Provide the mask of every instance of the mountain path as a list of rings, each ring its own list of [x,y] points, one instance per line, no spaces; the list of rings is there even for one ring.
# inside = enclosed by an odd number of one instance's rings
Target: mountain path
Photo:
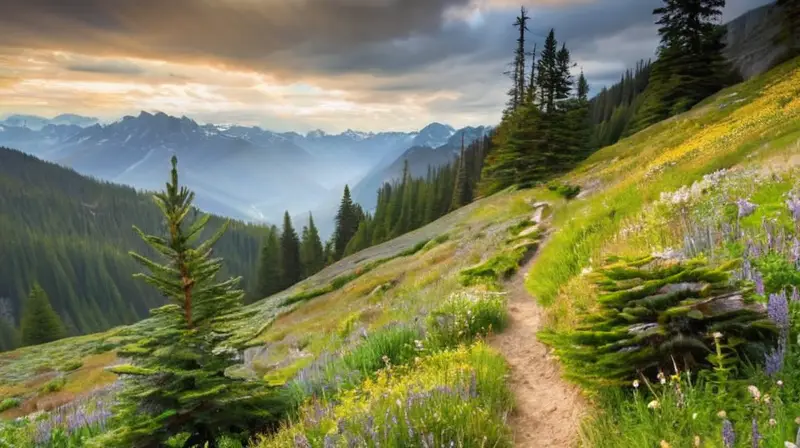
[[[492,336],[489,341],[492,346],[501,352],[511,367],[510,387],[515,396],[515,407],[508,419],[514,434],[515,446],[522,448],[552,448],[571,447],[577,444],[579,427],[586,405],[577,388],[561,379],[561,371],[558,361],[549,356],[547,347],[536,339],[536,333],[541,329],[544,312],[525,288],[525,278],[535,259],[534,254],[506,284],[510,320],[509,327],[503,332]]]

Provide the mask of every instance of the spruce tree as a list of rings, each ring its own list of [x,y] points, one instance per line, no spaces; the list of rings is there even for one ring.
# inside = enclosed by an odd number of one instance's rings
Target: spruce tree
[[[345,251],[345,255],[351,255],[369,247],[370,247],[372,238],[371,237],[372,219],[368,216],[363,220],[361,221],[355,234],[348,244]]]
[[[558,48],[554,30],[551,29],[545,41],[537,66],[537,73],[538,77],[537,86],[539,90],[539,99],[542,111],[549,112],[555,110],[556,96],[556,91],[559,80],[558,75]]]
[[[303,270],[300,257],[300,242],[297,234],[293,227],[288,211],[285,211],[283,226],[280,242],[281,250],[281,265],[282,289],[288,288],[298,282],[303,278]]]
[[[318,230],[314,222],[312,214],[309,212],[309,221],[308,225],[304,230],[303,237],[301,243],[301,262],[303,266],[304,276],[308,277],[317,273],[325,266],[325,262],[323,246],[319,234]]]
[[[65,337],[65,328],[60,318],[53,308],[46,293],[38,284],[34,284],[22,311],[20,330],[23,345],[33,345],[47,343]]]
[[[153,310],[139,341],[119,350],[120,357],[131,359],[133,364],[117,366],[111,370],[126,377],[115,415],[118,425],[116,429],[92,440],[92,446],[162,447],[167,439],[176,434],[190,434],[184,447],[199,446],[216,447],[219,436],[259,429],[274,422],[277,403],[273,401],[271,391],[260,382],[231,379],[225,375],[225,370],[237,364],[240,356],[239,343],[233,339],[232,315],[240,311],[243,292],[237,288],[239,278],[217,280],[223,260],[212,257],[212,248],[227,229],[227,222],[204,241],[198,241],[211,216],[204,215],[192,220],[194,193],[178,183],[177,160],[173,155],[171,177],[164,191],[155,194],[154,198],[166,221],[166,236],[149,235],[134,226],[136,232],[163,261],[153,260],[132,251],[132,257],[150,272],[135,275],[157,289],[167,298],[169,304]]]
[[[349,187],[346,184],[335,220],[334,245],[334,256],[336,260],[340,259],[344,254],[346,246],[357,230],[359,222],[358,212],[356,207],[351,198]]]
[[[471,202],[472,198],[472,193],[469,178],[469,173],[470,169],[467,163],[467,157],[464,146],[463,134],[462,139],[460,155],[456,162],[457,167],[455,183],[451,203],[450,210],[455,210]]]
[[[278,236],[278,229],[273,225],[268,231],[262,246],[259,261],[257,290],[256,299],[261,299],[272,295],[282,290],[284,284],[282,278],[281,249]]]
[[[580,101],[584,102],[588,101],[589,90],[589,86],[588,82],[585,77],[585,76],[582,70],[578,78],[577,91],[577,96]]]
[[[654,10],[654,14],[658,16],[659,31],[661,42],[658,52],[658,59],[653,66],[648,88],[641,108],[637,113],[627,134],[638,131],[670,116],[684,112],[733,81],[732,70],[722,54],[725,28],[716,23],[725,5],[725,0],[663,0],[663,6]]]

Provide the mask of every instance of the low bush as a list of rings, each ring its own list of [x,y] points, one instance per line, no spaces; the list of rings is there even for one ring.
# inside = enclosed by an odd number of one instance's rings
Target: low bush
[[[419,329],[407,326],[392,326],[373,333],[367,337],[363,342],[344,355],[342,361],[349,368],[367,374],[371,374],[389,364],[398,365],[408,363],[417,353],[422,336]]]
[[[440,306],[429,314],[427,319],[428,341],[432,348],[451,348],[463,343],[469,343],[478,337],[482,337],[492,332],[502,331],[507,325],[508,317],[503,296],[499,294],[470,292],[461,292],[453,295]]]
[[[579,194],[581,190],[579,186],[572,185],[566,184],[549,184],[548,187],[549,190],[555,192],[561,196],[569,200],[575,198]]]
[[[751,300],[741,286],[731,281],[728,270],[734,267],[731,263],[714,268],[697,259],[685,263],[648,258],[617,261],[591,274],[601,292],[598,299],[600,309],[582,316],[582,323],[575,330],[561,333],[543,332],[539,338],[553,346],[567,370],[567,376],[585,385],[600,386],[627,384],[641,375],[652,378],[678,364],[694,371],[711,366],[715,356],[758,362],[762,361],[776,339],[777,333],[774,323],[769,320],[764,306]],[[722,333],[728,340],[723,353],[714,353],[715,339]]]
[[[11,397],[13,398],[6,398],[1,401],[0,402],[0,412],[3,412],[9,409],[15,408],[19,406],[21,404],[21,400],[17,398]]]
[[[512,397],[505,384],[507,366],[503,358],[482,344],[472,347],[442,352],[423,358],[412,366],[387,368],[380,371],[375,378],[364,381],[358,390],[343,393],[337,402],[313,401],[304,406],[297,421],[292,426],[286,426],[273,436],[261,436],[254,447],[261,448],[309,446],[376,446],[399,447],[423,446],[494,447],[512,447],[511,435],[503,420],[511,407]]]
[[[60,391],[65,386],[66,382],[66,377],[62,376],[58,376],[48,382],[40,388],[40,392],[45,393],[50,393]]]
[[[83,366],[83,362],[79,360],[75,360],[67,362],[60,367],[59,370],[63,372],[70,372],[78,369],[82,367]]]
[[[538,243],[532,242],[520,244],[511,249],[508,249],[473,267],[462,270],[459,275],[459,280],[462,285],[467,286],[480,285],[493,286],[497,286],[497,282],[508,278],[516,272],[519,267],[520,263],[528,252],[536,249]]]

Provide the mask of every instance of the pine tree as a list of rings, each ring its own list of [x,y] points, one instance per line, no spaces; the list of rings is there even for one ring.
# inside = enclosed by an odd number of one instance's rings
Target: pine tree
[[[272,226],[268,231],[262,246],[259,263],[257,290],[256,299],[261,299],[272,295],[282,290],[284,284],[282,280],[281,248],[278,237],[278,231],[276,227]]]
[[[343,195],[335,220],[336,226],[334,234],[334,256],[336,260],[340,259],[344,254],[347,245],[357,230],[359,223],[359,218],[357,209],[351,198],[349,186],[345,185]]]
[[[455,210],[471,202],[472,198],[472,194],[471,187],[469,183],[469,168],[467,164],[467,159],[464,146],[463,134],[462,139],[460,155],[456,162],[457,166],[456,176],[453,195],[451,203],[450,210]]]
[[[539,90],[539,99],[542,111],[549,112],[555,110],[556,92],[558,81],[558,53],[557,42],[555,38],[555,31],[551,29],[545,41],[544,46],[537,65],[537,69],[538,77],[537,86]]]
[[[232,314],[240,312],[243,291],[236,289],[239,279],[216,280],[223,263],[221,259],[211,257],[213,247],[227,229],[227,224],[222,225],[210,238],[200,242],[199,237],[209,220],[209,214],[191,220],[194,193],[178,184],[177,159],[173,156],[171,178],[164,190],[153,197],[166,219],[166,236],[148,235],[134,225],[134,230],[163,259],[162,263],[131,251],[132,256],[150,272],[135,275],[160,291],[169,301],[168,305],[152,310],[152,317],[138,342],[120,349],[120,357],[132,359],[133,364],[113,367],[113,372],[126,376],[125,389],[119,396],[120,401],[115,416],[119,424],[116,429],[92,440],[95,447],[115,446],[148,447],[163,446],[167,438],[180,433],[188,433],[189,437],[184,446],[201,446],[216,447],[217,439],[223,435],[261,428],[274,422],[276,407],[271,391],[260,382],[231,379],[224,374],[226,369],[237,364],[240,353],[229,324]]]
[[[313,275],[320,271],[325,265],[325,261],[322,244],[317,227],[315,225],[312,214],[309,212],[309,221],[308,225],[304,230],[302,239],[300,252],[304,275],[306,277]]]
[[[571,58],[570,53],[565,44],[564,44],[557,54],[556,59],[556,70],[554,78],[554,96],[556,104],[562,103],[566,100],[569,99],[573,88],[573,83],[571,73]]]
[[[371,235],[372,219],[368,217],[361,221],[355,234],[348,244],[344,254],[351,255],[369,247],[370,247],[372,239]]]
[[[796,0],[778,0],[777,3],[781,8],[783,18],[782,29],[780,39],[788,45],[789,49],[789,55],[794,56],[800,53],[800,3]]]
[[[281,289],[286,289],[298,282],[303,278],[303,269],[300,258],[300,242],[297,234],[293,227],[288,211],[285,211],[283,226],[280,242],[281,254],[281,271],[282,285]]]
[[[23,345],[35,345],[53,341],[65,337],[65,332],[64,326],[60,318],[53,308],[46,293],[38,284],[34,284],[23,309],[20,328],[22,341]]]
[[[579,100],[584,102],[588,101],[589,90],[589,86],[588,82],[585,77],[582,70],[578,78],[577,91],[577,96]]]
[[[663,0],[663,6],[654,10],[654,14],[658,16],[659,33],[661,37],[658,59],[653,66],[645,99],[627,133],[636,132],[654,123],[676,114],[682,113],[734,81],[732,70],[722,54],[725,28],[715,23],[720,16],[726,0]]]

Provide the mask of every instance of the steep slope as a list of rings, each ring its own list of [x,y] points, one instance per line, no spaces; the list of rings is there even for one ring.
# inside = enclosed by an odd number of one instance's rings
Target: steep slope
[[[134,224],[151,233],[161,227],[161,217],[149,194],[139,193],[132,188],[101,182],[81,176],[73,171],[11,149],[0,148],[0,251],[5,261],[0,266],[0,297],[8,299],[14,320],[18,322],[24,300],[33,282],[39,282],[48,293],[56,310],[66,322],[72,334],[77,334],[103,330],[116,325],[132,323],[147,316],[149,310],[163,301],[159,294],[132,279],[130,275],[142,269],[127,255],[128,250],[145,251],[145,247],[130,227]],[[245,276],[244,286],[248,287],[255,267],[263,228],[235,223],[218,245],[219,254],[229,260],[227,273]],[[217,228],[221,223],[221,219],[213,218],[211,228]],[[168,164],[155,169],[162,175],[167,172]]]
[[[725,39],[726,46],[725,55],[746,80],[765,72],[784,60],[788,49],[785,44],[778,42],[781,32],[782,10],[775,2],[747,12],[739,17],[726,24],[727,32]]]

